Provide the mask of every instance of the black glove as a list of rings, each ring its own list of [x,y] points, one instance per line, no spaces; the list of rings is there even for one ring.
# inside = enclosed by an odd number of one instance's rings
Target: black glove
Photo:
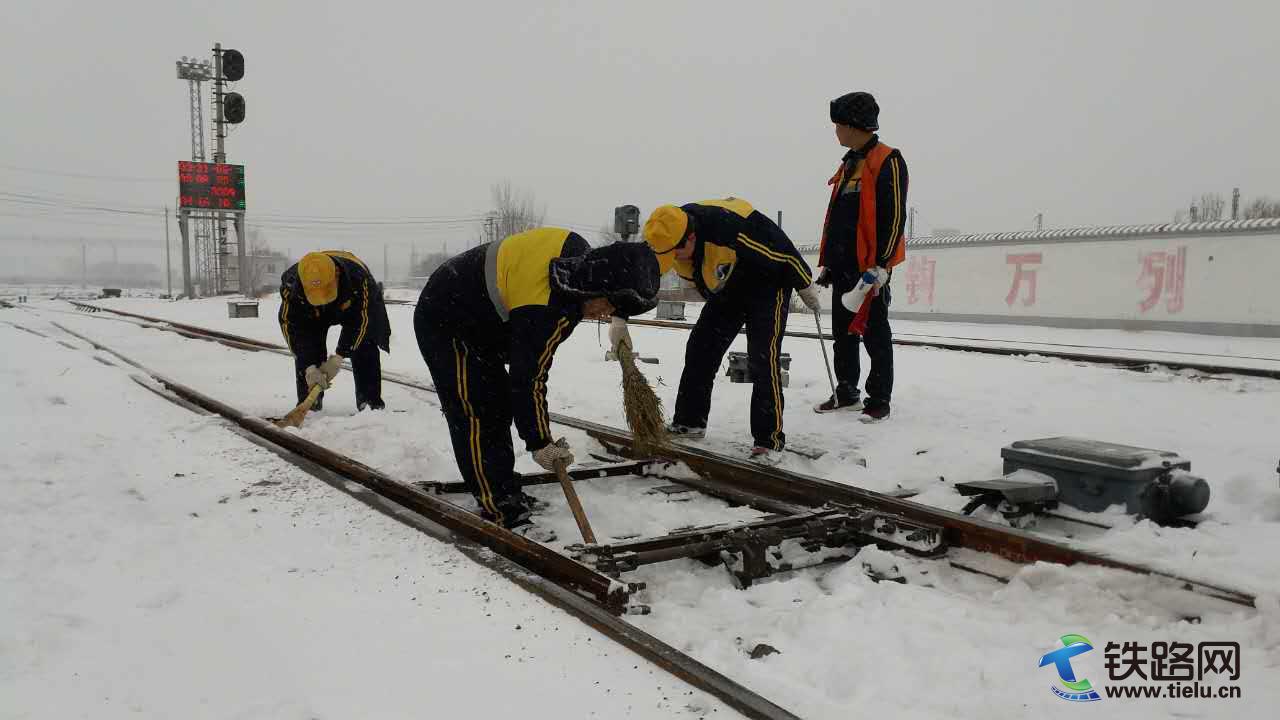
[[[823,267],[818,276],[814,281],[815,284],[821,287],[830,287],[832,280],[831,275],[827,268]]]

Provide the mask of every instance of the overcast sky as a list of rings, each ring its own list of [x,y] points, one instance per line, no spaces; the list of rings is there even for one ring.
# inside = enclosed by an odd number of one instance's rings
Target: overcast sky
[[[816,241],[827,197],[827,182],[840,156],[828,117],[828,100],[851,90],[870,90],[881,103],[881,138],[902,150],[910,169],[909,204],[918,209],[917,235],[945,226],[972,232],[1029,229],[1040,211],[1051,227],[1164,221],[1201,191],[1280,196],[1279,2],[1240,2],[748,2],[361,2],[8,0],[0,29],[0,238],[61,235],[162,242],[163,222],[149,217],[61,210],[29,198],[158,211],[176,195],[176,161],[190,157],[186,86],[176,78],[174,61],[183,55],[207,56],[215,40],[245,53],[247,73],[234,89],[247,97],[248,119],[229,136],[229,159],[246,166],[250,225],[257,221],[275,246],[294,251],[339,246],[380,255],[383,242],[404,256],[411,240],[425,250],[472,241],[473,226],[361,227],[354,231],[297,229],[281,216],[347,218],[466,218],[486,210],[491,184],[508,178],[546,204],[548,223],[591,229],[611,221],[613,206],[633,202],[646,213],[656,205],[737,194],[771,214],[783,210],[785,228],[798,245]]]

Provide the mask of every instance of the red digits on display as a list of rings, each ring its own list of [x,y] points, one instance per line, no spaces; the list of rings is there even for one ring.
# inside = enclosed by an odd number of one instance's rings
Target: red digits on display
[[[186,207],[226,209],[244,209],[242,167],[223,163],[210,163],[178,161],[180,191],[179,206]]]

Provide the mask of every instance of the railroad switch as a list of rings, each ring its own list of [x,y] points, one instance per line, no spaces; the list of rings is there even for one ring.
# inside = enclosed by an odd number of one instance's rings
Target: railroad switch
[[[1055,509],[1058,505],[1058,490],[1053,478],[1034,471],[1019,470],[1006,477],[979,481],[958,483],[954,486],[960,494],[973,497],[962,509],[962,514],[969,515],[981,506],[987,506],[1000,513],[1011,527],[1023,529],[1034,526],[1037,515]]]
[[[684,530],[660,537],[602,545],[572,545],[566,548],[574,559],[613,577],[645,565],[677,559],[696,559],[711,564],[719,563],[728,570],[736,587],[745,588],[758,580],[803,567],[785,560],[784,541],[815,556],[834,549],[872,545],[884,548],[904,550],[912,554],[932,556],[946,551],[942,528],[909,520],[893,514],[853,505],[829,505],[821,509],[795,515],[777,516],[745,524],[714,526]],[[820,558],[821,563],[848,559],[851,555]]]

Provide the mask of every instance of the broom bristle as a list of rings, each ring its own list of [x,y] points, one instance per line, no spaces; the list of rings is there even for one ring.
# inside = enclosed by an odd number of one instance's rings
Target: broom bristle
[[[626,420],[635,440],[635,452],[640,456],[649,456],[662,448],[669,446],[669,440],[663,415],[662,403],[649,384],[647,379],[636,365],[634,356],[628,347],[619,347],[618,358],[622,371],[623,400]]]

